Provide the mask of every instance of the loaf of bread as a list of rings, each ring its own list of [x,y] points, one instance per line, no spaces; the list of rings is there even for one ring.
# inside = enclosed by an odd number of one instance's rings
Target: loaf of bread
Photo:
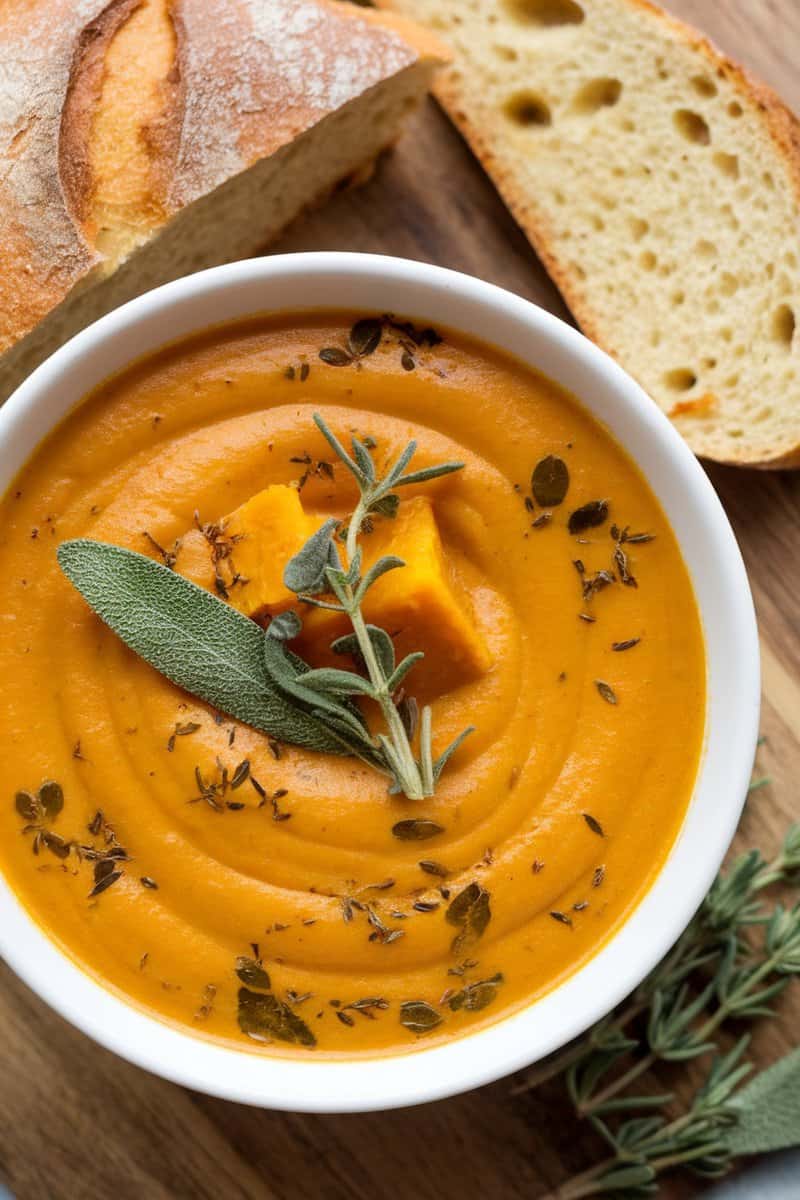
[[[176,276],[256,252],[304,208],[324,198],[338,183],[360,177],[399,133],[403,119],[427,89],[441,50],[436,41],[401,18],[324,0],[2,0],[0,22],[0,399],[7,395],[38,362],[82,326],[133,295]]]
[[[698,34],[646,0],[378,0],[441,33],[454,51],[454,66],[442,73],[435,91],[490,175],[551,273],[583,329],[637,377],[698,454],[724,462],[757,466],[800,466],[800,125],[779,99]]]

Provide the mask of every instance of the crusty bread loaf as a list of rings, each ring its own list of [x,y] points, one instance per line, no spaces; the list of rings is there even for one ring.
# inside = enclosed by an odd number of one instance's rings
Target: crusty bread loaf
[[[445,37],[456,54],[452,68],[442,73],[435,91],[488,171],[553,276],[583,329],[636,376],[699,454],[723,462],[762,466],[800,466],[800,125],[780,101],[697,33],[645,0],[379,0],[383,4],[422,21]]]
[[[303,208],[323,198],[336,184],[367,172],[376,155],[397,137],[404,117],[425,91],[442,50],[435,39],[398,17],[322,0],[3,0],[0,10],[0,346],[0,399],[60,342],[105,311],[153,285],[203,267],[253,253],[271,239]]]

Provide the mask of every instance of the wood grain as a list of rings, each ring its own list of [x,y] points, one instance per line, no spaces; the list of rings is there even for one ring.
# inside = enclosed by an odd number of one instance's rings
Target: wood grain
[[[513,1098],[508,1081],[441,1103],[393,1114],[323,1117],[270,1113],[200,1096],[154,1078],[103,1051],[52,1013],[4,968],[0,978],[0,1175],[21,1200],[205,1200],[461,1200],[466,1195],[492,1200],[536,1200],[567,1175],[587,1164],[596,1149],[574,1120],[558,1084]],[[397,254],[454,267],[496,282],[565,315],[560,299],[490,185],[442,114],[430,103],[407,138],[364,189],[337,197],[326,209],[289,230],[276,250],[345,249]],[[773,782],[753,795],[737,843],[772,849],[790,821],[800,819],[800,474],[756,474],[715,467],[710,473],[740,539],[752,580],[764,648],[764,744],[759,767]],[[672,0],[671,9],[705,28],[723,48],[755,69],[800,110],[800,6],[796,0]],[[755,1039],[755,1054],[766,1062],[796,1042],[800,1018],[800,989],[796,989]],[[702,1185],[675,1179],[662,1188],[667,1200],[701,1194]]]

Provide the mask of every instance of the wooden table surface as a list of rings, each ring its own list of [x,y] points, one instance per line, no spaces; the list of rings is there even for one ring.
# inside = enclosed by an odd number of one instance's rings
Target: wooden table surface
[[[6,969],[0,967],[0,1176],[20,1200],[205,1200],[464,1200],[536,1200],[562,1179],[591,1162],[598,1149],[575,1121],[558,1084],[515,1098],[507,1080],[455,1099],[396,1113],[326,1117],[266,1112],[198,1095],[159,1080],[117,1059],[59,1019]],[[400,146],[365,188],[339,196],[323,211],[299,223],[285,235],[276,250],[341,249],[390,253],[435,262],[483,277],[566,315],[556,292],[487,180],[441,112],[430,102]],[[773,782],[753,795],[737,843],[773,849],[790,821],[800,819],[800,473],[766,474],[714,468],[710,472],[739,537],[749,569],[761,626],[764,674],[763,745],[759,766]],[[751,65],[800,112],[800,7],[798,0],[670,0],[670,8],[705,28],[726,50]],[[796,984],[779,1013],[755,1038],[755,1054],[765,1062],[800,1040],[800,988]],[[667,1199],[701,1194],[702,1184],[670,1179],[660,1193]]]

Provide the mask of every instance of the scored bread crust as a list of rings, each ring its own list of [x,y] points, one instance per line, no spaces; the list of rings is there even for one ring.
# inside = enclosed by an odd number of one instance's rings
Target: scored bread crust
[[[392,14],[371,13],[334,0],[150,0],[162,6],[173,38],[173,62],[165,76],[156,79],[146,50],[141,55],[142,84],[157,88],[160,112],[142,121],[136,144],[147,159],[148,191],[137,212],[136,244],[125,244],[125,254],[112,252],[114,230],[100,228],[92,207],[106,168],[118,170],[114,146],[97,149],[91,140],[105,81],[107,51],[129,20],[145,8],[149,0],[4,0],[0,14],[0,157],[6,161],[0,184],[0,353],[12,348],[72,293],[112,273],[120,262],[182,209],[289,144],[320,121],[383,82],[418,64],[436,65],[445,58],[440,42],[427,32]]]
[[[470,117],[465,102],[463,74],[444,70],[435,82],[432,90],[491,177],[505,203],[535,249],[583,331],[600,346],[627,366],[598,318],[597,305],[573,268],[554,250],[553,228],[547,215],[536,207],[535,200],[521,187],[512,170],[499,164],[492,131]],[[719,48],[707,36],[650,0],[615,0],[618,5],[643,14],[661,23],[664,29],[703,58],[712,72],[719,72],[746,103],[755,105],[777,154],[784,162],[800,210],[800,121],[775,92]],[[800,432],[792,445],[777,444],[754,454],[746,439],[725,439],[725,451],[693,446],[701,455],[727,464],[769,469],[800,468]],[[423,19],[414,0],[376,0],[378,7],[410,11],[416,19]],[[692,446],[692,430],[681,425],[681,431]],[[689,403],[701,411],[704,398]],[[679,415],[683,407],[679,401],[671,415]]]

